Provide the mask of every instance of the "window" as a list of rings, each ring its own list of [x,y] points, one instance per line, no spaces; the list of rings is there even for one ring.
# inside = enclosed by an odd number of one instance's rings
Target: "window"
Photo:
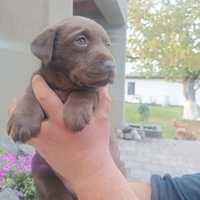
[[[135,82],[128,82],[128,95],[135,95]]]

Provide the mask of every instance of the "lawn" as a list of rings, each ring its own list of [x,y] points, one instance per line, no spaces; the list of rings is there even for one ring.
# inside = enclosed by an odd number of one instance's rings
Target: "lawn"
[[[173,124],[175,120],[180,119],[181,119],[182,112],[182,108],[180,107],[173,107],[154,105],[149,105],[150,112],[150,116],[146,124],[150,124],[159,125],[162,129],[164,138],[174,138],[175,134],[175,129]],[[138,110],[139,104],[125,103],[125,110],[124,108],[125,115],[125,119],[127,123],[139,123],[141,122],[140,117],[139,113],[138,115]]]

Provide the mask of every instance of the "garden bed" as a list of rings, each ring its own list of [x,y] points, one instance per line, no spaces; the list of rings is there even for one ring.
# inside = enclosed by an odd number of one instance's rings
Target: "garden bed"
[[[162,137],[165,138],[169,138],[173,139],[175,136],[176,130],[174,126],[174,121],[182,118],[182,108],[180,107],[165,106],[165,107],[158,105],[149,105],[150,115],[148,121],[144,124],[155,125],[155,124],[161,127],[162,131]],[[138,111],[139,104],[127,103],[125,103],[125,105],[124,114],[126,123],[141,123],[141,120]]]
[[[174,124],[174,125],[176,129],[176,134],[175,138],[177,139],[192,140],[200,140],[200,121],[184,120],[176,120]]]

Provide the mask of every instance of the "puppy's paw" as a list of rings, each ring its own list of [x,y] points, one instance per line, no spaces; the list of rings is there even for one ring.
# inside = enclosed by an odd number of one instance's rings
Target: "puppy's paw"
[[[40,122],[36,122],[32,119],[30,117],[20,116],[16,114],[13,114],[10,118],[7,125],[7,129],[8,135],[10,135],[15,142],[20,142],[24,143],[26,142],[33,137],[35,137],[37,133],[39,133],[40,128],[41,124]]]
[[[64,112],[64,120],[65,126],[73,131],[77,132],[82,130],[89,122],[91,117],[91,113],[90,109],[86,109],[78,107],[77,108],[65,107]]]

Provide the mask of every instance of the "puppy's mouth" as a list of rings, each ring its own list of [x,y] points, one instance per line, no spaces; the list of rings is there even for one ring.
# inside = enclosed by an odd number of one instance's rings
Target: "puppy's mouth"
[[[84,72],[79,76],[74,75],[72,78],[72,81],[77,85],[80,87],[92,88],[101,87],[106,85],[110,83],[111,85],[114,82],[115,72],[113,69],[112,71],[106,72],[102,73],[104,72]]]
[[[88,73],[86,74],[89,81],[89,85],[92,85],[98,87],[104,86],[110,83],[111,85],[114,81],[114,77],[115,75],[114,71],[108,71],[110,72],[102,73],[93,73],[95,72]]]

